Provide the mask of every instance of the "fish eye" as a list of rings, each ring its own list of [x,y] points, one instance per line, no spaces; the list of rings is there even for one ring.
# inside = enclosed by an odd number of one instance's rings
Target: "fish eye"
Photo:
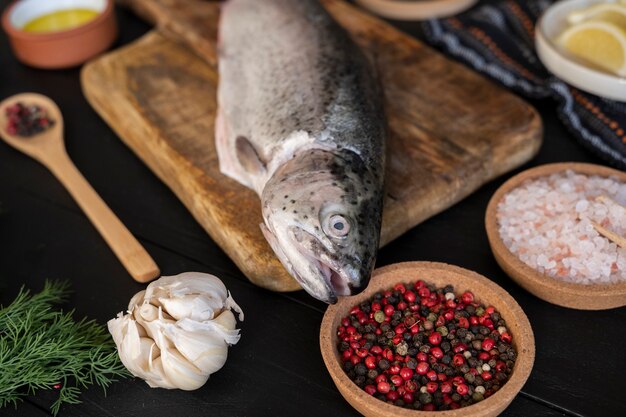
[[[325,232],[333,237],[339,238],[343,238],[349,233],[350,229],[350,224],[348,220],[344,217],[335,213],[334,215],[329,216],[325,226]]]

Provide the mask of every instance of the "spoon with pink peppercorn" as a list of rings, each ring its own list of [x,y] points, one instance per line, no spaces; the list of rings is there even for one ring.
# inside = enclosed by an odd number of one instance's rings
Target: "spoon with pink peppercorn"
[[[8,144],[36,160],[48,168],[69,192],[133,278],[139,282],[147,282],[159,276],[159,269],[154,261],[142,246],[121,222],[85,179],[70,159],[65,149],[63,138],[63,118],[58,106],[48,97],[32,93],[25,93],[9,97],[0,103],[0,137]]]

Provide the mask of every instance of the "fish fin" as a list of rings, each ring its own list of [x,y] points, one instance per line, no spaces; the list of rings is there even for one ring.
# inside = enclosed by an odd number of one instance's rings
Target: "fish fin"
[[[237,158],[242,168],[250,174],[255,175],[265,174],[266,170],[266,164],[260,157],[257,151],[247,138],[243,136],[238,136],[236,140],[235,146]]]

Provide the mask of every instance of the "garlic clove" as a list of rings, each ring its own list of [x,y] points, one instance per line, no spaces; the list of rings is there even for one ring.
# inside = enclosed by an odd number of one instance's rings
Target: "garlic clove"
[[[225,341],[219,334],[202,329],[186,330],[178,326],[167,326],[165,330],[165,334],[174,344],[179,353],[192,363],[199,369],[207,374],[213,373],[220,369],[225,364],[227,357],[228,346]]]
[[[128,307],[128,311],[131,312],[138,306],[142,305],[144,303],[144,299],[146,291],[142,290],[133,296],[129,302]]]
[[[203,372],[185,358],[175,349],[166,349],[161,351],[160,358],[164,373],[168,380],[178,388],[184,390],[194,390],[200,388],[208,380],[209,374]]]
[[[159,297],[158,301],[171,316],[177,320],[188,318],[199,321],[210,320],[214,318],[215,311],[220,311],[223,305],[223,301],[208,298],[200,294],[195,294],[172,298]]]

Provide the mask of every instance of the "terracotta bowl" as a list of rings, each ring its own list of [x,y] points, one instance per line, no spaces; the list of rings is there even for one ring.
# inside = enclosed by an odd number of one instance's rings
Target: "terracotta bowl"
[[[73,67],[83,63],[109,48],[115,39],[117,32],[113,0],[19,0],[7,8],[2,15],[2,25],[9,38],[10,43],[16,57],[23,63],[34,67],[48,69],[56,69]],[[33,33],[22,30],[24,25],[37,17],[60,10],[76,8],[92,9],[99,12],[98,16],[85,24],[69,30],[43,33]]]
[[[583,310],[600,310],[618,307],[626,305],[626,283],[612,284],[584,285],[564,282],[541,273],[523,263],[518,257],[510,252],[501,240],[496,219],[497,207],[504,195],[528,179],[540,177],[563,171],[569,170],[588,175],[597,175],[605,177],[613,176],[626,183],[626,173],[600,165],[577,163],[558,163],[540,166],[523,172],[511,178],[499,188],[490,201],[487,209],[485,221],[488,238],[492,250],[497,262],[505,272],[521,286],[538,297],[551,303],[566,307]]]
[[[334,382],[342,395],[354,408],[366,417],[478,417],[497,416],[509,405],[529,377],[535,357],[535,342],[530,324],[524,312],[514,299],[503,289],[488,279],[474,272],[461,268],[441,263],[421,262],[408,262],[388,266],[376,270],[368,287],[363,293],[350,297],[342,297],[337,304],[329,306],[322,321],[320,332],[320,346],[324,362]],[[337,329],[342,318],[348,315],[351,308],[372,297],[377,291],[391,288],[398,282],[411,283],[420,279],[438,286],[453,285],[456,293],[461,293],[468,290],[474,292],[478,300],[486,305],[493,305],[506,321],[518,354],[514,368],[509,380],[492,396],[476,404],[455,410],[430,412],[404,409],[379,400],[368,394],[351,381],[341,366],[340,356],[337,347]]]
[[[475,4],[478,0],[376,0],[356,0],[357,3],[372,12],[384,17],[399,20],[420,20],[445,17],[459,13],[467,9]]]

